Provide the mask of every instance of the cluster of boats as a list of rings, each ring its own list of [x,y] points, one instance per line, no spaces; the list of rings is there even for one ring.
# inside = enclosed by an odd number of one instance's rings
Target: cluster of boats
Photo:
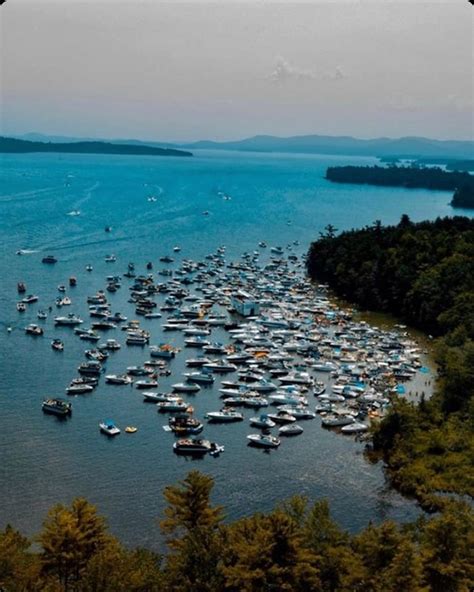
[[[239,261],[227,262],[223,246],[200,262],[184,258],[179,265],[153,273],[138,274],[130,262],[124,275],[106,276],[106,288],[87,297],[91,326],[83,329],[83,319],[73,312],[53,318],[56,327],[71,327],[78,338],[93,344],[77,368],[78,374],[65,389],[68,395],[91,394],[102,379],[109,385],[132,386],[143,391],[143,402],[154,404],[159,414],[170,414],[166,429],[181,438],[172,447],[179,454],[218,454],[224,447],[207,440],[194,438],[204,430],[205,422],[229,424],[246,421],[245,410],[252,410],[248,423],[255,431],[247,435],[247,444],[264,449],[279,448],[282,438],[304,434],[303,422],[320,417],[322,426],[346,434],[361,434],[367,430],[371,422],[383,416],[401,382],[411,380],[422,367],[422,351],[402,328],[385,331],[354,319],[351,312],[338,307],[327,297],[327,286],[313,285],[305,276],[304,262],[292,252],[292,247],[271,247],[267,255],[265,243],[261,242],[257,251],[243,254]],[[109,294],[121,288],[124,278],[128,281],[129,301],[137,314],[149,319],[162,319],[160,335],[172,334],[171,343],[150,344],[151,331],[142,327],[140,320],[129,320],[121,312],[113,313]],[[122,345],[118,339],[104,339],[103,332],[119,328],[123,331],[126,345],[147,348],[148,358],[140,365],[127,367],[117,374],[107,373],[105,367],[110,353],[120,350]],[[207,389],[220,404],[206,412],[202,420],[196,418],[189,397],[201,396],[202,389]],[[60,399],[47,399],[43,405],[45,411],[59,415],[71,414],[70,402],[66,409]],[[186,370],[177,381],[173,376],[173,360],[186,355]],[[100,423],[100,430],[111,437],[121,431],[110,419]],[[37,325],[29,325],[26,332],[36,335],[43,329]],[[157,390],[163,379],[172,376],[168,389]],[[51,344],[54,349],[63,350],[64,343],[57,338]],[[160,258],[160,263],[175,263],[169,255]],[[146,267],[148,272],[154,267],[150,261]]]

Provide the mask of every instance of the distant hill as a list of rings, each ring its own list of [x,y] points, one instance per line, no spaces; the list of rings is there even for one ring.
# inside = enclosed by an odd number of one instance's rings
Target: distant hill
[[[143,144],[116,144],[108,142],[96,141],[64,142],[61,143],[29,141],[5,137],[0,137],[0,153],[30,153],[34,152],[90,154],[138,155],[165,156],[192,156],[192,152],[170,148],[166,148],[150,146]]]
[[[440,159],[439,163],[454,160],[470,160],[474,158],[474,142],[450,140],[445,141],[420,137],[405,137],[396,139],[386,138],[379,138],[366,140],[347,136],[334,136],[312,135],[285,137],[280,137],[268,135],[260,135],[235,141],[219,142],[205,140],[194,142],[160,142],[131,139],[76,138],[66,136],[48,135],[37,133],[29,133],[16,138],[33,141],[61,143],[91,141],[95,142],[102,141],[113,144],[121,144],[191,150],[202,149],[249,151],[266,152],[279,152],[367,156],[402,159]]]
[[[346,136],[335,137],[314,135],[298,136],[284,138],[273,136],[260,135],[238,141],[224,142],[202,141],[182,145],[189,149],[223,149],[249,151],[276,152],[290,152],[374,156],[378,157],[395,156],[403,158],[437,157],[461,159],[471,159],[474,154],[474,142],[466,141],[445,141],[416,137],[408,137],[396,139],[382,138],[365,140]]]

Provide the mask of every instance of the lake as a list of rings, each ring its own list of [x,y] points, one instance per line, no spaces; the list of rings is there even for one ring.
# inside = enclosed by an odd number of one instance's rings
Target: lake
[[[197,151],[192,159],[127,156],[38,154],[1,155],[0,229],[2,241],[0,260],[0,357],[2,372],[0,395],[0,528],[9,522],[27,534],[37,533],[47,510],[57,502],[69,503],[75,496],[86,496],[107,518],[113,532],[128,544],[161,548],[157,521],[164,507],[162,489],[182,477],[194,467],[215,477],[214,502],[224,504],[230,519],[258,510],[268,510],[281,500],[299,492],[313,499],[328,498],[334,516],[343,527],[355,532],[372,521],[390,518],[401,521],[411,520],[419,513],[415,504],[387,488],[381,465],[369,465],[363,457],[363,444],[320,428],[319,419],[305,423],[305,433],[269,455],[245,446],[248,424],[205,426],[205,435],[225,445],[225,454],[193,462],[174,456],[171,447],[173,437],[162,429],[167,419],[158,415],[153,405],[144,405],[139,390],[101,384],[92,395],[73,398],[74,412],[70,421],[63,422],[40,412],[44,395],[62,396],[88,345],[73,336],[71,329],[53,327],[52,315],[44,322],[45,338],[33,339],[24,334],[24,326],[36,320],[36,310],[54,303],[59,285],[75,274],[79,284],[68,292],[73,300],[71,311],[86,315],[86,297],[105,287],[105,275],[125,273],[129,260],[134,262],[138,272],[145,273],[146,261],[153,261],[156,269],[165,266],[157,260],[178,245],[183,249],[174,259],[201,258],[225,244],[228,260],[255,249],[259,241],[281,246],[299,240],[293,251],[301,255],[328,223],[341,230],[373,223],[396,223],[404,212],[414,221],[453,214],[449,193],[333,184],[324,179],[325,167],[338,164],[376,164],[374,158]],[[147,349],[123,347],[107,361],[107,371],[114,373],[148,359]],[[110,440],[98,433],[98,421],[112,416],[119,425],[138,425],[139,433]],[[27,293],[38,294],[40,301],[21,315],[16,310],[18,280],[27,283]],[[196,396],[196,415],[218,407],[217,386]],[[114,308],[134,319],[134,310],[128,299],[127,282],[111,299]],[[159,319],[142,321],[152,334],[151,344],[165,341]],[[184,351],[172,364],[173,376],[160,382],[162,391],[184,370]],[[50,348],[52,337],[64,338],[66,346],[62,355]],[[41,264],[42,256],[53,253],[60,261],[52,267]],[[108,265],[103,258],[113,252],[118,262]],[[32,250],[30,255],[16,256],[18,249]],[[173,334],[172,341],[180,347],[182,336]],[[90,263],[95,268],[91,274],[84,269]],[[123,332],[112,335],[123,340]]]

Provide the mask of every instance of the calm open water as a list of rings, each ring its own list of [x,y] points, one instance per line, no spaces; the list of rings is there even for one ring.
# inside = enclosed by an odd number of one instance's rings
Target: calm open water
[[[278,451],[268,454],[246,447],[247,423],[205,426],[204,435],[226,446],[222,457],[191,461],[176,457],[171,450],[173,436],[162,429],[168,418],[157,414],[154,405],[143,404],[140,390],[101,384],[92,395],[76,397],[71,421],[61,421],[40,411],[44,395],[62,396],[89,344],[72,336],[72,329],[53,329],[52,314],[45,324],[45,337],[36,339],[24,335],[26,323],[37,322],[36,311],[54,301],[57,286],[75,274],[79,285],[69,291],[74,305],[59,312],[79,312],[87,324],[85,296],[105,287],[105,275],[123,273],[129,261],[134,261],[138,272],[145,272],[144,264],[151,259],[159,270],[158,258],[179,244],[183,249],[176,258],[201,258],[225,243],[228,260],[256,247],[259,241],[283,245],[299,239],[298,253],[306,252],[309,244],[329,222],[341,230],[368,224],[379,218],[383,223],[396,223],[403,212],[417,220],[453,214],[447,193],[331,184],[323,179],[326,166],[337,164],[374,164],[376,159],[347,157],[253,154],[201,151],[192,158],[170,158],[84,155],[2,155],[0,162],[0,234],[3,246],[0,256],[0,528],[9,522],[28,534],[36,533],[47,510],[56,502],[68,503],[77,495],[88,497],[108,518],[112,531],[128,544],[161,547],[156,521],[163,509],[162,489],[196,467],[216,478],[214,501],[225,505],[229,519],[272,507],[280,500],[300,492],[312,499],[329,498],[334,516],[343,527],[356,531],[372,520],[411,520],[417,513],[416,505],[386,488],[381,465],[371,466],[364,460],[362,444],[320,428],[319,419],[304,423],[304,435],[284,441]],[[118,373],[149,358],[147,349],[125,347],[110,356],[106,371]],[[109,440],[98,433],[98,421],[107,417],[113,417],[119,426],[138,425],[139,433]],[[27,292],[38,294],[41,300],[21,316],[16,310],[16,282],[27,282]],[[196,416],[219,409],[216,380],[214,389],[201,391],[195,398]],[[141,321],[152,333],[151,343],[170,341],[180,346],[181,335],[160,334],[161,319]],[[110,296],[114,309],[134,318],[125,281],[121,290]],[[173,378],[161,380],[161,388],[180,380],[185,358],[195,355],[196,349],[181,353],[172,364]],[[62,354],[49,348],[51,337],[63,338],[67,347]],[[60,260],[55,266],[41,265],[41,257],[51,252]],[[21,248],[39,251],[21,258],[14,253]],[[116,264],[104,263],[105,254],[116,253]],[[124,342],[124,333],[118,331],[108,334]],[[95,271],[88,274],[84,266],[92,262]],[[66,216],[71,210],[81,210],[81,216]],[[158,197],[156,204],[146,201],[149,194]],[[231,195],[232,200],[223,200],[218,191]],[[106,225],[112,226],[112,233],[103,232]]]

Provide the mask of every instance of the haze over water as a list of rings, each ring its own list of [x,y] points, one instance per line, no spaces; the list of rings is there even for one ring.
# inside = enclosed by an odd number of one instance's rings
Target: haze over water
[[[173,437],[162,429],[168,418],[158,415],[153,405],[145,405],[138,390],[101,384],[93,394],[74,398],[72,420],[63,423],[40,412],[44,395],[62,396],[88,346],[66,329],[53,329],[52,314],[45,323],[45,338],[34,340],[22,331],[29,322],[37,322],[36,311],[55,302],[58,284],[66,284],[69,276],[76,275],[79,286],[69,291],[74,305],[60,312],[78,312],[88,325],[86,297],[105,287],[105,275],[124,273],[130,260],[134,262],[138,273],[145,273],[145,262],[154,261],[155,272],[165,266],[157,260],[178,244],[183,251],[174,256],[177,264],[184,258],[198,259],[226,244],[228,261],[256,248],[259,241],[282,246],[299,241],[291,250],[300,256],[328,223],[341,230],[370,224],[377,219],[386,224],[397,223],[404,212],[414,221],[455,214],[469,215],[467,211],[451,210],[449,193],[331,184],[323,178],[327,166],[337,164],[374,164],[376,159],[365,158],[196,151],[194,158],[118,157],[96,155],[1,155],[0,231],[3,246],[0,258],[0,340],[2,428],[0,432],[0,528],[9,522],[27,534],[37,531],[47,509],[56,502],[70,502],[74,496],[85,495],[108,517],[112,530],[128,544],[157,547],[159,538],[156,520],[163,508],[162,489],[196,467],[216,478],[214,501],[225,504],[230,519],[258,510],[268,510],[285,497],[301,492],[311,499],[329,498],[334,516],[346,529],[357,530],[373,519],[411,520],[417,511],[413,503],[386,489],[381,466],[371,466],[362,458],[363,445],[320,428],[320,419],[304,423],[305,432],[301,437],[284,442],[278,451],[268,454],[246,447],[249,424],[205,426],[204,435],[225,445],[225,454],[193,463],[172,454]],[[109,358],[106,371],[114,373],[150,358],[147,349],[124,347]],[[98,434],[98,421],[110,416],[121,426],[138,425],[139,433],[110,440]],[[27,282],[27,293],[37,294],[41,300],[21,316],[15,309],[17,281]],[[193,403],[198,417],[221,406],[215,388],[201,391]],[[136,317],[128,301],[128,282],[124,280],[122,289],[110,296],[113,311],[122,311],[129,319]],[[169,341],[181,347],[182,335],[161,335],[161,319],[141,322],[152,333],[151,344]],[[186,358],[195,355],[195,350],[182,351],[172,364],[173,376],[160,382],[160,392],[179,379]],[[63,354],[52,351],[49,344],[54,336],[66,341]],[[55,254],[60,262],[51,267],[40,264],[44,254]],[[104,256],[113,252],[118,258],[115,264],[104,263]],[[213,340],[226,340],[225,332],[213,331]],[[15,254],[20,248],[37,251],[21,257]],[[124,343],[124,333],[116,331],[109,335]],[[95,267],[91,274],[84,270],[88,263]],[[67,216],[68,212],[80,210],[80,216]],[[112,232],[104,233],[104,226],[112,226]],[[146,201],[153,194],[156,204]],[[220,191],[232,198],[223,200]],[[6,326],[14,327],[8,336]]]

